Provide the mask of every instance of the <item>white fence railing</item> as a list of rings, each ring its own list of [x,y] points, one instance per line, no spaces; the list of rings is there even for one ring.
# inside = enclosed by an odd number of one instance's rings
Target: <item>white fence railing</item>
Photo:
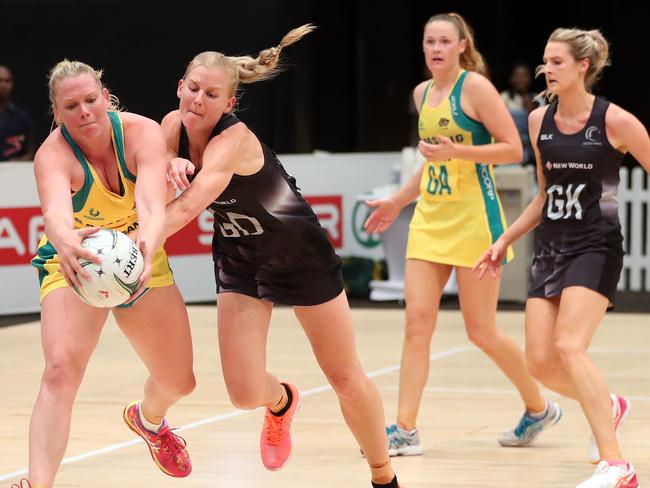
[[[630,170],[623,167],[620,172],[619,201],[619,213],[624,241],[625,254],[623,271],[619,282],[618,289],[628,291],[650,291],[650,188],[647,175],[642,168],[637,167]]]

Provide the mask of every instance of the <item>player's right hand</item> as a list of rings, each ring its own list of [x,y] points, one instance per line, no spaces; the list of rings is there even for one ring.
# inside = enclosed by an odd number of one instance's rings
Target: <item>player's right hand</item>
[[[80,286],[80,276],[88,281],[92,278],[85,270],[79,261],[80,258],[88,260],[97,264],[101,264],[101,258],[91,251],[81,246],[81,244],[84,239],[100,230],[100,227],[91,227],[93,228],[71,229],[62,235],[53,243],[58,255],[60,266],[60,270],[69,286]]]
[[[374,209],[365,222],[364,227],[368,234],[377,234],[386,230],[398,216],[401,209],[391,198],[385,199],[367,200],[365,201],[366,205]]]
[[[190,161],[184,158],[173,158],[169,163],[167,171],[167,180],[172,183],[173,187],[177,190],[185,190],[191,185],[187,177],[188,174],[192,175],[195,171],[195,165]]]

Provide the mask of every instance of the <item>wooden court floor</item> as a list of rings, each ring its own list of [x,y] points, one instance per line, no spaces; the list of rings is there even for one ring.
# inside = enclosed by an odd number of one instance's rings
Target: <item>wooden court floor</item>
[[[63,488],[169,487],[316,488],[369,487],[368,471],[351,434],[344,425],[336,398],[319,370],[300,327],[288,307],[274,310],[269,345],[269,369],[280,377],[296,381],[303,393],[301,408],[293,423],[295,446],[291,462],[280,472],[266,472],[259,459],[258,440],[263,411],[241,412],[230,406],[221,376],[216,339],[214,306],[189,306],[195,350],[196,391],[169,411],[170,424],[184,427],[179,433],[187,439],[195,470],[189,478],[180,480],[166,477],[152,464],[147,450],[123,424],[121,414],[124,404],[140,397],[146,372],[111,318],[88,368],[77,400],[65,463],[59,473],[56,486]],[[514,426],[522,412],[517,396],[503,375],[466,338],[458,311],[443,311],[432,344],[431,373],[422,404],[419,429],[425,451],[423,457],[397,458],[393,464],[405,488],[428,487],[574,487],[593,472],[585,454],[590,431],[576,403],[560,398],[566,414],[559,424],[541,436],[536,446],[523,449],[500,448],[495,439],[500,431]],[[603,370],[612,390],[630,397],[633,407],[620,436],[624,453],[637,467],[642,485],[650,485],[650,315],[608,314],[592,345],[593,358]],[[38,322],[0,329],[0,389],[0,487],[11,485],[27,464],[29,416],[38,387],[42,365]],[[358,348],[366,371],[373,376],[383,396],[387,421],[395,416],[403,316],[400,309],[354,309]],[[499,325],[523,345],[523,313],[499,312]]]

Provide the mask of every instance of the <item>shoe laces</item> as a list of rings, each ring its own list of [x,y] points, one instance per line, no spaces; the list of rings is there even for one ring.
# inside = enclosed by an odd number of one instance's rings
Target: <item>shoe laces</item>
[[[397,449],[401,447],[406,444],[406,441],[400,437],[396,436],[391,436],[387,438],[389,443],[389,448]]]
[[[11,488],[31,488],[31,485],[28,479],[24,478],[22,478],[19,482],[18,484],[13,484],[12,483]],[[26,485],[22,484],[25,483],[26,483]]]
[[[284,416],[278,416],[274,415],[269,409],[266,415],[267,415],[266,428],[266,437],[267,443],[277,446],[280,442],[284,425]]]
[[[179,465],[179,454],[182,454],[186,446],[186,442],[184,438],[172,432],[177,428],[171,429],[165,426],[159,434],[159,442],[160,450],[169,454]]]
[[[522,437],[530,426],[536,423],[540,419],[536,419],[525,413],[521,418],[519,423],[515,429],[514,432],[517,437]]]
[[[618,471],[624,474],[629,474],[632,468],[630,467],[629,463],[621,464],[610,464],[606,461],[602,460],[598,465],[596,469],[594,474],[603,474],[607,473],[610,469],[616,471]]]
[[[397,432],[398,427],[396,424],[392,424],[386,427],[386,432],[387,436],[390,436]]]

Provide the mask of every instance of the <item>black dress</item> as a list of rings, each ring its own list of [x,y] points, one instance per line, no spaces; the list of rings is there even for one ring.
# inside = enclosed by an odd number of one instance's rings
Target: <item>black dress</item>
[[[560,133],[553,119],[557,109],[557,101],[553,102],[545,113],[537,143],[546,184],[547,197],[538,231],[535,240],[535,254],[530,272],[528,297],[548,297],[559,296],[564,288],[570,286],[583,286],[602,294],[613,304],[616,290],[623,264],[623,239],[619,222],[617,193],[619,182],[619,170],[624,155],[611,146],[606,135],[605,116],[610,103],[596,96],[589,119],[581,131],[570,135]]]
[[[212,246],[217,293],[234,292],[280,304],[293,305],[317,305],[335,298],[344,288],[341,272],[341,262],[314,212],[299,192],[294,178],[288,174],[272,151],[260,141],[264,156],[263,166],[257,173],[247,176],[234,175],[226,188],[220,195],[216,195],[208,208],[214,215],[214,233]],[[234,115],[224,114],[213,130],[212,138],[239,121]],[[181,124],[178,156],[189,160],[189,145],[186,130]]]

